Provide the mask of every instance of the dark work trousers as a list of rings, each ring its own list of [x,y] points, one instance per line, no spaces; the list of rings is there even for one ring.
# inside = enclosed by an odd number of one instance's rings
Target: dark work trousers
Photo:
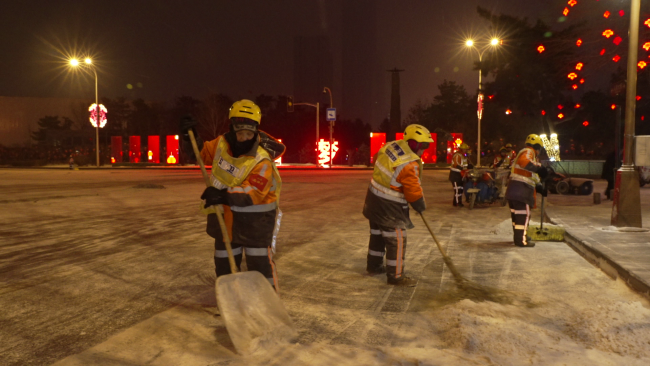
[[[454,189],[454,192],[453,205],[456,206],[459,204],[462,204],[464,189],[462,180],[458,180],[460,181],[453,181],[451,182]]]
[[[404,270],[404,262],[406,246],[406,229],[394,228],[383,226],[370,222],[370,232],[369,249],[367,259],[367,270],[370,272],[378,272],[382,269],[384,254],[386,257],[386,272],[389,280],[398,280],[403,276]]]
[[[234,213],[232,247],[233,255],[239,271],[243,253],[246,253],[246,263],[249,271],[257,271],[263,274],[274,288],[278,290],[278,280],[276,267],[271,246],[275,224],[276,210],[267,212],[243,213],[238,212]],[[232,273],[225,244],[221,235],[221,231],[217,223],[213,230],[218,230],[213,237],[215,238],[215,252],[214,257],[215,269],[217,277]],[[209,219],[208,225],[212,224]]]
[[[509,204],[514,234],[514,244],[518,246],[525,246],[529,244],[529,239],[526,235],[531,213],[529,205],[523,202],[511,200],[508,200]]]

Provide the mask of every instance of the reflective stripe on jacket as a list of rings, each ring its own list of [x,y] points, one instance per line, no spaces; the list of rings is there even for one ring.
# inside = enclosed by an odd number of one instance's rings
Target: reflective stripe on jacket
[[[533,187],[540,181],[536,173],[537,167],[541,166],[537,159],[537,155],[535,151],[532,147],[527,146],[518,153],[512,166],[510,180],[519,181],[527,184]]]
[[[223,135],[205,144],[201,154],[204,158],[212,156],[212,173],[210,177],[213,186],[219,189],[228,189],[228,201],[233,212],[264,212],[273,210],[278,207],[277,202],[279,200],[282,182],[276,167],[267,152],[256,143],[251,151],[256,151],[255,155],[243,155],[237,158],[232,157],[229,145]]]

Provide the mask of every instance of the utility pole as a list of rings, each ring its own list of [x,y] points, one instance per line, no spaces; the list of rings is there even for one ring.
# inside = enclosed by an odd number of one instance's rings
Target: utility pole
[[[637,77],[638,41],[640,8],[640,0],[631,0],[628,59],[627,66],[627,80],[624,133],[624,158],[623,165],[616,173],[613,203],[611,218],[611,225],[619,227],[642,227],[642,222],[640,202],[640,188],[638,175],[633,158],[633,152],[635,128],[635,120]]]

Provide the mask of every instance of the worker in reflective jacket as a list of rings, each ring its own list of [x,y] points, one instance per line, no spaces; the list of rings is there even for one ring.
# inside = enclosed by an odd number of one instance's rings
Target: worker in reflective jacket
[[[283,154],[285,149],[284,145],[269,135],[259,130],[261,115],[260,108],[249,100],[242,100],[234,103],[229,112],[230,131],[202,145],[201,154],[203,160],[212,164],[210,177],[212,184],[202,194],[204,213],[208,214],[207,233],[215,239],[215,250],[214,259],[217,277],[231,273],[227,252],[213,206],[220,204],[224,205],[224,219],[231,239],[233,254],[238,268],[242,262],[242,253],[246,253],[246,262],[248,270],[260,271],[277,291],[278,281],[273,255],[275,251],[275,241],[281,216],[278,205],[282,182],[278,171],[273,160]]]
[[[454,188],[453,206],[463,207],[462,199],[464,190],[463,183],[463,179],[469,169],[474,168],[467,157],[469,149],[469,145],[462,143],[452,157],[450,169],[449,180]]]
[[[387,283],[394,285],[414,286],[417,281],[404,275],[404,262],[406,247],[406,230],[414,227],[409,217],[409,204],[419,213],[423,212],[426,207],[420,180],[422,169],[421,156],[433,141],[430,132],[421,125],[414,124],[406,127],[403,140],[393,141],[384,145],[378,152],[373,174],[366,197],[363,212],[370,224],[370,232],[369,249],[367,257],[367,270],[371,275],[387,273]],[[386,266],[384,267],[384,254],[386,258]]]
[[[530,216],[531,207],[533,207],[535,202],[534,195],[535,190],[546,196],[546,189],[539,182],[547,177],[549,171],[538,162],[538,156],[542,148],[542,140],[537,134],[532,134],[527,137],[525,142],[526,146],[517,154],[512,167],[510,177],[505,196],[509,203],[513,228],[514,238],[514,244],[521,247],[534,247],[535,245],[526,234]]]

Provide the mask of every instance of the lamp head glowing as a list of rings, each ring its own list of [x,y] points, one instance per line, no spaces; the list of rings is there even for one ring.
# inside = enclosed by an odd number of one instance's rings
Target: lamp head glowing
[[[500,40],[496,38],[493,38],[490,42],[491,45],[494,46],[498,45],[500,42]]]
[[[465,43],[466,46],[471,47],[474,45],[474,41],[470,39],[471,40],[467,40]]]
[[[86,64],[92,64],[92,60],[90,58],[86,58],[85,61]]]
[[[76,59],[71,59],[69,62],[71,66],[77,66],[79,65],[79,61]]]

